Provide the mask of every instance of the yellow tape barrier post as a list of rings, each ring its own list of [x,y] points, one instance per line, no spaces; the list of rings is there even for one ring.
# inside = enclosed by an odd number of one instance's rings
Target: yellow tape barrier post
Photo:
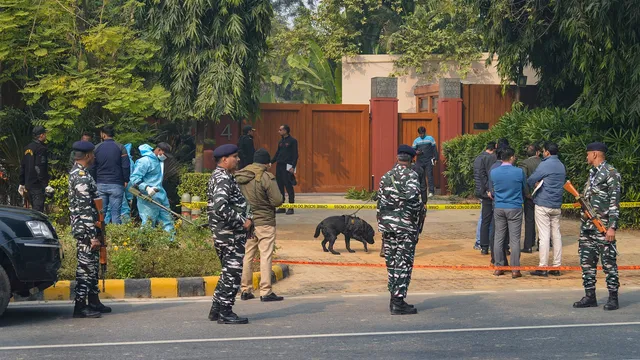
[[[333,210],[356,210],[361,209],[374,210],[378,207],[374,204],[284,204],[279,208],[308,209]],[[481,208],[480,204],[427,204],[427,210],[478,210]],[[207,203],[205,202],[194,202],[188,203],[184,202],[180,204],[191,209],[206,207]],[[640,207],[640,202],[624,202],[620,204],[620,208],[636,208]],[[580,205],[571,203],[562,205],[562,209],[578,209]]]

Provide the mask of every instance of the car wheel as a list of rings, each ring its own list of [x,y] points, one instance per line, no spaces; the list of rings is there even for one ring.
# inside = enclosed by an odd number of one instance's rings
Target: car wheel
[[[8,276],[3,267],[0,266],[0,316],[2,316],[8,305],[10,300],[11,294],[10,281]]]

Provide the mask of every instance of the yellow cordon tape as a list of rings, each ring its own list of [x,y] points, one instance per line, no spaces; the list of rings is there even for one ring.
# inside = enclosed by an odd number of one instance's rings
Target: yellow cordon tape
[[[374,210],[378,207],[374,204],[284,204],[279,208],[290,209],[288,208],[299,209],[311,209],[334,210],[356,210],[361,209]],[[431,205],[427,205],[427,210],[478,210],[481,208],[480,204],[435,204]],[[180,205],[192,209],[206,207],[207,203],[205,202],[198,202],[184,203],[184,202]],[[636,208],[640,207],[640,202],[624,202],[620,204],[620,208]],[[577,204],[563,204],[562,209],[577,209],[581,206]]]

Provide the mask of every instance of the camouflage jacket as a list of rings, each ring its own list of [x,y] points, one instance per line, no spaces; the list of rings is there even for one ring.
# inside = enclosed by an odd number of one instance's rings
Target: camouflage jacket
[[[208,183],[207,196],[208,201],[207,210],[210,231],[221,231],[244,232],[243,226],[246,220],[252,218],[250,212],[248,204],[239,187],[234,176],[225,169],[221,167],[217,167],[212,174]]]
[[[70,218],[72,233],[75,238],[86,239],[91,239],[97,237],[97,232],[95,224],[98,218],[98,214],[93,200],[98,197],[96,184],[94,180],[87,170],[81,164],[75,163],[69,174],[69,186],[68,190]]]
[[[418,228],[418,221],[423,205],[420,198],[420,184],[417,173],[405,166],[397,164],[381,178],[379,189],[377,196],[377,208],[378,228],[380,232],[417,232]]]
[[[591,168],[586,184],[583,196],[588,201],[603,224],[607,229],[611,227],[618,228],[619,210],[621,191],[621,179],[620,175],[614,167],[606,162],[604,162],[596,168]],[[595,225],[583,216],[582,219],[582,230],[596,230]]]

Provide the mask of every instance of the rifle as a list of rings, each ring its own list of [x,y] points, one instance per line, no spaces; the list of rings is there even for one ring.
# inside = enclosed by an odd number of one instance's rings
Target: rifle
[[[568,192],[575,197],[581,207],[584,214],[586,218],[592,222],[600,233],[605,234],[606,230],[602,222],[597,216],[594,210],[588,202],[582,197],[569,180],[567,180],[563,188]]]
[[[426,204],[425,204],[421,206],[421,209],[418,216],[418,234],[421,234],[423,230],[427,211],[426,208]]]
[[[129,192],[135,196],[151,203],[157,206],[173,215],[177,218],[194,226],[199,226],[182,216],[181,215],[174,212],[168,208],[161,204],[157,202],[151,197],[147,195],[143,194],[136,188],[132,186],[129,190]],[[201,227],[206,227],[207,225],[205,224]]]
[[[102,291],[105,292],[105,283],[107,268],[107,258],[106,235],[106,228],[104,220],[105,216],[103,210],[103,201],[100,197],[93,200],[98,214],[98,220],[95,225],[98,230],[96,238],[100,241],[100,252],[99,259],[101,276],[103,288]]]

